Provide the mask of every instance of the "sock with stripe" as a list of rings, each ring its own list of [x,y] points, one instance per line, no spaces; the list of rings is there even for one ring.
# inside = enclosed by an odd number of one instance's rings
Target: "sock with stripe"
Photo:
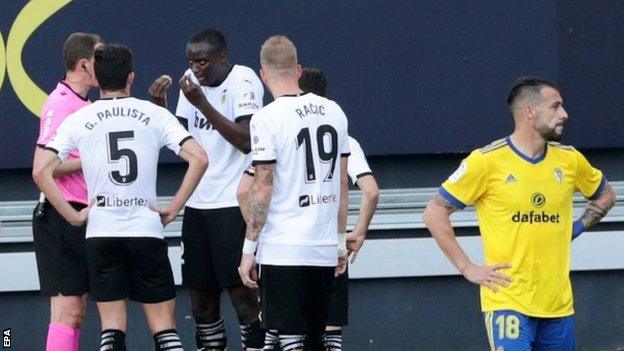
[[[249,324],[245,325],[240,325],[242,346],[243,350],[255,351],[258,350],[263,350],[265,343],[265,332],[261,328],[261,324],[259,320],[255,320],[255,321]]]
[[[101,340],[100,351],[127,351],[125,343],[125,332],[115,329],[107,329],[102,331],[101,336]]]
[[[77,329],[71,327],[60,323],[50,323],[49,325],[46,346],[46,351],[74,351],[74,339]]]
[[[342,330],[333,330],[331,331],[327,331],[323,336],[323,340],[324,346],[326,351],[342,351]]]
[[[277,337],[279,338],[280,346],[282,351],[304,351],[305,341],[306,335],[304,334],[299,335],[293,334],[289,334],[283,335],[281,334]]]
[[[226,333],[223,319],[222,318],[212,323],[196,323],[196,344],[198,350],[225,350],[226,344]]]
[[[276,348],[279,344],[278,331],[276,330],[267,330],[265,334],[265,345],[263,349],[263,350],[268,351],[272,351],[276,349]]]
[[[182,343],[176,329],[169,329],[167,330],[160,331],[154,334],[155,351],[183,351]]]

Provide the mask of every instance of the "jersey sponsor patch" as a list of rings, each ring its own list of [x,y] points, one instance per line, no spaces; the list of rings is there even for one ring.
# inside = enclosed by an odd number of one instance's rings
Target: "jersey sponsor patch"
[[[466,162],[462,162],[458,168],[456,169],[454,173],[449,176],[448,180],[452,183],[456,183],[464,175],[467,170],[467,167]]]

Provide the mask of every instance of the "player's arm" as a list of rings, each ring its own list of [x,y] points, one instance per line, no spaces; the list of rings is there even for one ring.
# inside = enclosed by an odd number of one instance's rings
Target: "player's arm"
[[[171,201],[169,205],[164,207],[154,209],[160,214],[163,227],[174,220],[199,183],[208,166],[209,161],[205,151],[195,140],[189,137],[187,140],[183,141],[178,155],[189,164],[181,184],[178,190]]]
[[[351,264],[355,261],[358,252],[361,248],[365,239],[371,221],[377,207],[379,196],[379,188],[375,178],[372,174],[367,174],[357,179],[356,183],[362,192],[362,196],[359,207],[359,211],[355,226],[352,232],[348,234],[347,241],[348,249],[352,252],[351,257]]]
[[[237,116],[238,123],[231,121],[225,117],[220,113],[210,104],[201,90],[200,86],[191,81],[190,76],[185,75],[179,81],[182,92],[188,101],[201,111],[203,115],[207,118],[209,122],[229,143],[233,145],[241,151],[246,154],[250,152],[250,142],[249,121],[251,116]]]
[[[53,178],[59,178],[73,173],[81,170],[82,166],[81,162],[79,158],[75,158],[71,159],[67,159],[64,161],[54,169],[52,174]],[[44,151],[44,147],[37,145],[35,149],[34,156],[33,164],[40,162],[40,160]]]
[[[249,217],[247,221],[247,227],[240,266],[238,268],[243,284],[250,288],[258,288],[257,279],[258,279],[254,255],[258,244],[260,234],[266,222],[273,192],[273,182],[275,170],[275,163],[264,164],[260,163],[255,165],[255,178],[249,196]]]
[[[450,215],[458,209],[440,194],[436,194],[434,198],[430,200],[423,214],[423,219],[428,228],[438,245],[447,257],[460,273],[468,280],[476,284],[485,286],[496,292],[498,291],[498,286],[506,287],[512,279],[508,276],[497,271],[501,269],[510,268],[510,264],[502,263],[490,266],[484,265],[482,266],[474,265],[459,244],[450,220]]]
[[[237,198],[239,205],[240,210],[245,222],[248,222],[250,217],[250,192],[252,187],[254,183],[254,175],[246,170],[239,183],[237,190]]]
[[[585,212],[583,214],[579,219],[574,222],[573,231],[573,239],[579,236],[586,229],[598,223],[602,220],[615,204],[617,198],[617,194],[608,182],[606,182],[603,191],[596,197],[588,201]]]
[[[82,225],[86,221],[90,206],[80,211],[76,211],[63,197],[58,187],[53,178],[53,172],[61,163],[57,153],[49,149],[41,150],[34,161],[32,175],[35,182],[39,188],[45,195],[47,199],[54,207],[71,225],[78,226]]]

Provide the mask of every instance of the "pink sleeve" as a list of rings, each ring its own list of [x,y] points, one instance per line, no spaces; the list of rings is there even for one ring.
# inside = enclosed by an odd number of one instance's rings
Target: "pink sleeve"
[[[39,137],[36,143],[39,145],[45,146],[56,134],[56,130],[69,114],[73,113],[74,111],[71,107],[66,104],[54,104],[50,106],[44,104],[40,118],[40,132]]]

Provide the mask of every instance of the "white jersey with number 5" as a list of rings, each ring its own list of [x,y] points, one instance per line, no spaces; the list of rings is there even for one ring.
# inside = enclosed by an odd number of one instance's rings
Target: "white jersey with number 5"
[[[185,141],[192,137],[169,111],[144,100],[129,97],[111,100],[100,100],[73,113],[61,124],[54,138],[45,148],[57,152],[62,161],[72,149],[80,151],[82,167],[88,190],[88,198],[95,202],[89,213],[86,237],[150,237],[163,238],[163,228],[159,215],[148,207],[156,204],[156,180],[159,151],[165,145],[177,154]]]
[[[347,118],[341,108],[335,102],[311,93],[295,96],[282,96],[256,113],[251,120],[251,134],[254,165],[270,163],[275,163],[275,173],[272,198],[266,223],[260,236],[257,260],[259,264],[283,265],[335,266],[337,262],[337,218],[340,201],[340,158],[349,155]]]

